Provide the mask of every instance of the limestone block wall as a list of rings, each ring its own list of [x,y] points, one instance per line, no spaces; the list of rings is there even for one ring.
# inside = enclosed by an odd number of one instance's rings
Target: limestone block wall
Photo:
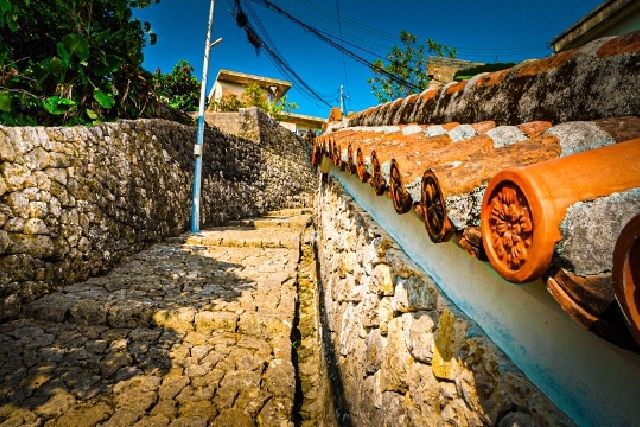
[[[260,137],[259,129],[257,108],[251,108],[233,112],[223,112],[205,111],[205,120],[208,125],[220,129],[222,132],[227,133],[251,140],[258,141]],[[260,115],[260,117],[269,117],[266,115]],[[193,114],[197,114],[195,111]]]
[[[386,425],[572,425],[571,421],[502,353],[475,322],[459,310],[439,289],[428,275],[410,260],[393,239],[365,213],[335,180],[321,186],[318,202],[318,253],[323,300],[322,319],[326,333],[331,334],[328,351],[337,359],[334,387],[346,403],[339,410],[347,413],[353,425],[371,426]]]
[[[83,279],[110,269],[123,257],[136,252],[146,245],[183,232],[187,229],[190,215],[195,133],[195,128],[160,119],[109,123],[94,127],[53,128],[33,127],[14,128],[0,127],[0,320],[15,317],[25,302],[39,297],[60,285]],[[268,210],[311,206],[316,185],[314,175],[307,161],[308,151],[303,142],[289,133],[288,144],[266,138],[262,143],[222,133],[213,127],[205,131],[201,219],[203,227],[221,225],[232,219],[256,215]],[[264,133],[276,132],[269,123]],[[288,153],[276,152],[284,147]]]

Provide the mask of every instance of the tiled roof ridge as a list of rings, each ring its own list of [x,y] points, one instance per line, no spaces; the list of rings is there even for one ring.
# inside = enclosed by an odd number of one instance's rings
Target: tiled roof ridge
[[[601,38],[577,49],[536,60],[526,61],[510,69],[482,74],[467,81],[449,84],[439,89],[431,89],[370,108],[350,116],[349,126],[377,126],[413,123],[424,124],[428,123],[439,124],[450,121],[473,122],[492,120],[501,125],[509,125],[536,120],[543,120],[557,123],[574,120],[590,120],[608,117],[640,114],[640,102],[637,91],[640,81],[640,32],[633,32],[622,36]],[[607,90],[601,90],[605,84]]]
[[[611,221],[618,222],[620,229],[632,215],[640,212],[640,123],[640,116],[622,116],[589,121],[564,122],[556,125],[543,121],[524,122],[516,126],[498,126],[492,121],[463,124],[452,122],[436,125],[357,126],[323,134],[314,140],[312,161],[317,165],[329,161],[371,185],[378,196],[387,193],[399,215],[414,210],[424,222],[429,236],[434,242],[446,241],[457,233],[461,247],[480,258],[486,258],[485,249],[491,240],[489,225],[481,229],[481,206],[485,206],[484,218],[491,214],[491,203],[487,202],[488,190],[496,178],[513,170],[560,168],[567,158],[573,166],[581,164],[574,159],[595,157],[606,164],[592,167],[597,171],[592,173],[583,166],[578,175],[587,180],[597,178],[602,169],[609,171],[605,182],[622,181],[622,185],[605,187],[601,192],[552,194],[547,202],[554,208],[559,206],[555,199],[570,204],[560,208],[550,229],[555,230],[547,244],[542,262],[529,275],[517,276],[507,274],[505,269],[495,268],[502,276],[511,281],[529,281],[544,275],[550,292],[568,313],[583,326],[590,327],[600,322],[600,316],[615,296],[611,283],[611,257],[591,264],[592,270],[584,271],[581,266],[581,259],[591,259],[596,246],[601,253],[612,253],[617,231],[598,238],[598,246],[584,241],[586,234],[575,231],[586,226],[578,220],[571,220],[571,209],[575,209],[575,218],[592,218],[596,228]],[[517,225],[518,232],[529,229],[535,221],[525,215],[519,215],[530,222]],[[510,200],[520,194],[510,188],[499,196]],[[516,257],[511,265],[514,271],[520,270],[521,261]],[[596,203],[572,206],[594,198],[603,198]],[[513,244],[513,253],[522,253],[524,247]],[[611,290],[604,294],[594,288]],[[588,290],[573,292],[583,286]],[[555,183],[561,189],[563,183]]]

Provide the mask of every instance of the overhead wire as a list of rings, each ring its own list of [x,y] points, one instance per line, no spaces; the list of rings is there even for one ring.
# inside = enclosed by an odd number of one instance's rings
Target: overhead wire
[[[421,88],[405,79],[392,73],[350,50],[349,50],[342,46],[334,40],[321,32],[321,31],[305,23],[277,5],[268,0],[251,0],[261,4],[277,12],[316,36],[326,43],[355,60],[383,75],[388,78],[393,82],[406,88],[416,91],[420,91]]]
[[[236,17],[237,24],[244,28],[248,36],[250,43],[255,46],[257,54],[259,48],[263,48],[268,58],[274,65],[286,78],[299,84],[296,88],[303,96],[315,104],[330,107],[330,104],[320,95],[292,68],[279,51],[269,36],[264,26],[259,19],[253,8],[247,7],[252,19],[260,29],[262,31],[256,31],[249,21],[248,17],[243,10],[239,0],[231,0],[233,3],[233,11],[230,12]]]
[[[342,26],[341,22],[342,22],[340,11],[339,0],[336,0],[336,9],[338,28],[340,35],[340,42],[344,45],[344,40],[342,30]],[[343,51],[342,56],[343,69],[345,81],[345,86],[348,94],[349,87],[350,87],[348,79],[348,75],[347,71],[346,60],[344,52]],[[347,94],[345,97],[344,91],[344,87],[339,94],[340,98],[340,102],[343,108],[349,108],[345,105],[346,103],[345,98],[349,99]]]
[[[284,9],[284,4],[292,14],[300,17],[304,16],[304,21],[308,24],[317,28],[322,28],[321,32],[339,40],[341,34],[345,43],[364,52],[384,58],[383,54],[376,52],[380,47],[392,42],[397,42],[397,35],[393,35],[377,28],[362,23],[344,16],[340,16],[338,11],[333,12],[319,3],[307,0],[282,0],[278,2]],[[457,50],[475,56],[491,57],[496,55],[514,57],[529,53],[538,53],[542,50],[549,48],[545,42],[520,46],[504,47],[482,47],[456,46]],[[346,39],[351,40],[349,43]]]
[[[278,49],[276,44],[273,42],[257,14],[250,4],[247,4],[247,9],[251,15],[252,20],[260,30],[263,40],[263,44],[267,50],[268,55],[267,55],[271,62],[290,80],[299,82],[302,86],[302,88],[297,88],[302,95],[310,101],[319,106],[330,106],[326,100],[306,83],[292,68],[284,59],[283,56]],[[265,39],[268,43],[264,43]],[[318,103],[319,100],[321,104]]]

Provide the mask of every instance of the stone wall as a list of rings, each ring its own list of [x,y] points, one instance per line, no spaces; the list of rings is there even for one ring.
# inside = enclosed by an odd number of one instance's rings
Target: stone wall
[[[205,120],[208,125],[212,127],[216,127],[223,132],[242,137],[251,140],[258,141],[260,136],[259,133],[259,126],[257,122],[257,109],[254,108],[250,109],[241,109],[241,111],[229,112],[221,112],[205,111]]]
[[[50,128],[35,127],[13,128],[0,127],[0,320],[16,316],[24,302],[39,297],[60,285],[83,279],[110,269],[123,257],[136,252],[146,245],[183,232],[187,228],[190,215],[195,128],[161,120],[111,122],[96,127]],[[271,209],[310,207],[314,201],[315,177],[308,163],[308,150],[302,141],[288,132],[280,132],[275,122],[258,112],[253,112],[255,119],[260,121],[261,140],[252,141],[222,133],[213,127],[205,131],[201,220],[204,227],[224,224],[230,220],[257,215]]]
[[[620,116],[640,114],[640,102],[637,89],[640,83],[640,31],[619,37],[598,39],[580,48],[538,60],[526,61],[510,69],[482,74],[462,82],[449,84],[440,89],[429,90],[364,110],[349,117],[349,126],[377,126],[413,123],[424,124],[442,124],[448,122],[472,123],[491,120],[500,125],[515,125],[534,120],[543,120],[555,123],[577,120],[591,120]]]
[[[362,210],[337,182],[332,179],[321,187],[318,202],[318,253],[323,300],[322,319],[325,334],[330,333],[328,353],[334,354],[337,362],[332,377],[338,378],[336,392],[344,397],[341,410],[355,425],[495,425],[499,426],[524,425],[572,425],[571,421],[550,402],[495,345],[477,324],[454,306],[426,273],[413,263],[385,231],[378,227],[367,213]]]

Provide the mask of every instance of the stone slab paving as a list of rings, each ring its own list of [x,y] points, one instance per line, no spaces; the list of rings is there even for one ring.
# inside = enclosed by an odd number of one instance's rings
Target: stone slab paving
[[[296,384],[292,355],[292,329],[297,301],[296,284],[300,250],[301,228],[280,226],[287,215],[306,225],[308,218],[301,219],[299,211],[276,213],[278,228],[207,230],[200,236],[183,236],[152,246],[104,276],[74,284],[29,304],[20,319],[0,325],[0,426],[252,426],[291,426]]]

